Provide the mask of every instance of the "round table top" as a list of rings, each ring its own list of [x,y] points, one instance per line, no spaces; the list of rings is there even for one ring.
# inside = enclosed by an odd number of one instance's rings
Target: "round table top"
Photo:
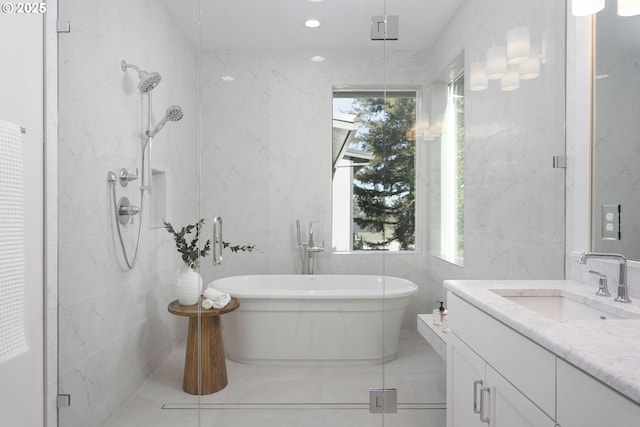
[[[231,297],[231,301],[222,309],[205,309],[201,308],[200,304],[186,305],[182,305],[176,300],[172,301],[168,306],[168,311],[173,314],[181,316],[197,317],[195,316],[208,317],[217,316],[234,311],[241,305],[239,301],[236,297]]]

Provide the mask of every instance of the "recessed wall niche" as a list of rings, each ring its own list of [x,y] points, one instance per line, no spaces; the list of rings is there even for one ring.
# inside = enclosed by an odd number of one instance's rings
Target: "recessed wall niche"
[[[152,229],[164,227],[163,222],[167,216],[167,187],[166,183],[167,179],[167,175],[164,170],[156,169],[152,169],[151,183],[152,189],[150,196],[150,204],[149,227]]]

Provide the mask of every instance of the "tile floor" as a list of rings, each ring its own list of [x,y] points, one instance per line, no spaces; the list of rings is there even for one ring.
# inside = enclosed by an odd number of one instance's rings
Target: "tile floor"
[[[362,426],[423,427],[445,427],[445,363],[415,330],[403,330],[397,358],[383,365],[329,366],[274,366],[246,365],[227,360],[228,386],[219,392],[201,397],[189,395],[182,391],[182,374],[184,359],[184,346],[178,347],[145,383],[128,403],[110,422],[110,427],[170,427],[239,427],[259,425],[263,427],[358,427]],[[398,413],[381,415],[368,413],[368,391],[369,387],[389,387],[398,389]]]

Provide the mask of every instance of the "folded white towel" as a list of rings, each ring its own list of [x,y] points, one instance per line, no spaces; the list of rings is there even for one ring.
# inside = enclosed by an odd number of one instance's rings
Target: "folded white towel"
[[[203,309],[207,310],[213,308],[214,304],[212,300],[207,298],[206,298],[202,301],[201,305]]]
[[[213,308],[220,309],[224,308],[231,300],[231,296],[227,293],[221,292],[213,288],[208,287],[203,293],[203,294],[206,299],[210,299],[213,303]]]

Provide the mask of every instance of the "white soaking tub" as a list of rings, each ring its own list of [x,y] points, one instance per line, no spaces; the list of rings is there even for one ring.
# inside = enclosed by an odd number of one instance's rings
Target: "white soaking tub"
[[[243,363],[263,363],[284,364],[314,362],[381,363],[394,359],[397,352],[402,319],[410,298],[417,292],[417,285],[407,280],[395,277],[366,275],[255,275],[229,277],[216,280],[209,285],[236,297],[242,302],[239,309],[224,316],[222,321],[226,354],[232,360]]]

